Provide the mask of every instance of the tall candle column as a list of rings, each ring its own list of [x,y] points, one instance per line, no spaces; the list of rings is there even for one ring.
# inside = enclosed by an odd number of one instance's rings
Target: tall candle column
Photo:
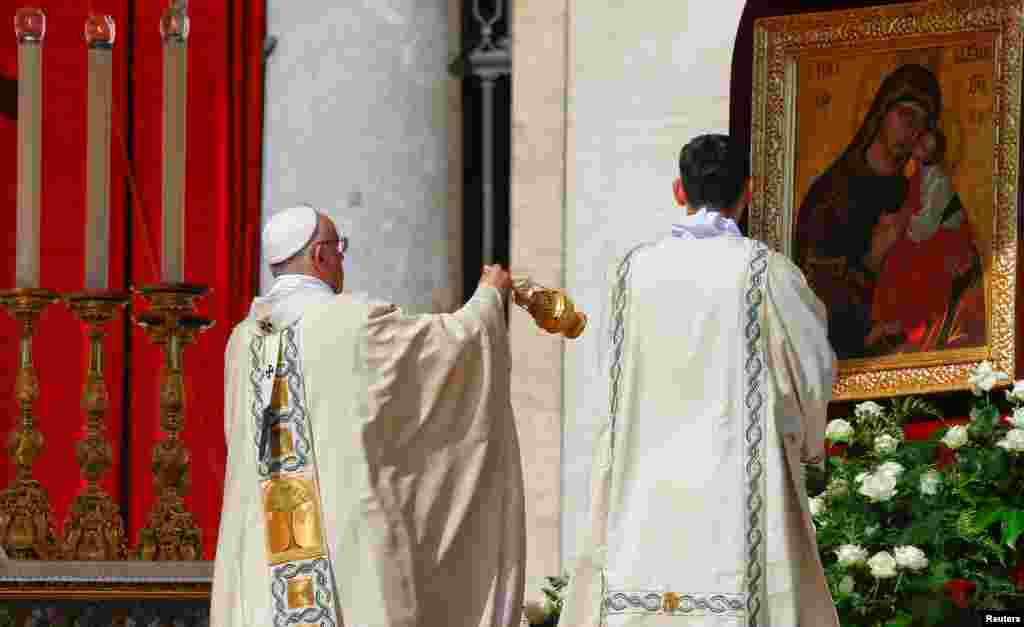
[[[112,446],[103,436],[109,397],[103,370],[103,347],[108,325],[129,300],[129,294],[109,290],[107,279],[109,267],[109,167],[112,49],[115,37],[115,22],[110,16],[92,15],[85,21],[84,36],[87,45],[88,67],[87,219],[86,234],[86,291],[64,295],[65,303],[82,322],[90,342],[89,357],[81,405],[86,415],[85,436],[76,445],[76,459],[87,484],[75,497],[64,525],[61,554],[66,560],[113,560],[125,557],[124,525],[117,505],[98,483],[113,463]]]
[[[163,70],[163,220],[162,279],[163,283],[181,283],[184,279],[184,231],[186,152],[187,43],[189,24],[184,2],[175,3],[164,14],[160,23],[160,31],[163,42],[164,63]]]
[[[146,527],[140,530],[136,557],[149,560],[195,560],[202,556],[201,534],[183,500],[190,488],[191,455],[180,436],[185,422],[185,383],[183,353],[185,347],[214,322],[194,315],[194,301],[208,292],[208,287],[183,283],[184,243],[185,119],[187,40],[189,27],[185,0],[177,0],[163,15],[160,26],[164,55],[163,249],[162,251],[162,284],[142,287],[138,291],[149,305],[148,311],[137,316],[136,320],[153,342],[164,350],[164,365],[161,375],[160,407],[161,411],[160,426],[167,436],[155,444],[152,461],[156,501],[149,513]]]
[[[17,202],[16,286],[20,288],[38,288],[40,279],[40,184],[42,140],[41,133],[42,107],[42,51],[45,32],[45,13],[39,8],[24,8],[18,10],[15,17],[15,28],[18,41],[18,119]]]
[[[88,118],[87,141],[87,219],[85,237],[86,263],[86,290],[105,290],[108,286],[109,256],[109,226],[111,106],[112,53],[115,36],[115,24],[112,16],[90,16],[85,25],[88,61]]]
[[[33,362],[32,342],[41,312],[58,297],[54,292],[39,288],[41,109],[42,44],[45,31],[45,15],[41,9],[18,9],[15,18],[15,30],[18,41],[18,134],[16,288],[0,292],[0,304],[18,322],[20,336],[14,394],[20,413],[17,427],[7,439],[7,449],[16,466],[16,480],[0,494],[0,541],[8,556],[23,559],[50,559],[56,553],[47,492],[33,476],[32,468],[43,447],[43,436],[35,427],[34,404],[39,395],[38,379]]]

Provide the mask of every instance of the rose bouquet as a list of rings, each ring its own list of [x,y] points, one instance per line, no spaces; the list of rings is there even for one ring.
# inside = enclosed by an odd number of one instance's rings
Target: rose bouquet
[[[828,485],[809,502],[826,576],[843,625],[869,626],[950,625],[968,608],[1017,609],[1024,607],[1024,522],[1024,381],[1016,383],[1003,398],[994,398],[993,387],[1009,378],[985,362],[973,371],[970,379],[976,399],[968,419],[944,420],[934,406],[919,398],[897,399],[885,407],[872,401],[858,404],[850,418],[830,421],[826,435],[830,449]],[[928,424],[906,425],[907,419],[926,415],[939,419]],[[998,408],[1001,403],[1009,408],[1005,414]]]

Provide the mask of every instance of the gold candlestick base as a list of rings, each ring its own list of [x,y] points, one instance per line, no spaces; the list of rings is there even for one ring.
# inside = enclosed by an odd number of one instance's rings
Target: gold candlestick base
[[[113,462],[112,445],[102,437],[103,419],[109,404],[109,396],[103,373],[103,341],[108,323],[115,319],[130,298],[129,293],[113,291],[87,291],[68,295],[64,299],[68,307],[86,326],[90,344],[89,366],[82,397],[82,407],[86,414],[86,437],[76,445],[76,459],[88,484],[75,498],[67,521],[64,526],[64,536],[61,548],[62,558],[70,560],[122,560],[126,554],[123,520],[118,507],[110,496],[97,483],[109,469]]]
[[[561,290],[544,287],[534,282],[528,277],[519,277],[512,280],[513,303],[530,313],[539,327],[550,333],[558,333],[569,339],[575,339],[581,335],[586,326],[588,318],[583,312],[577,311],[572,300]]]
[[[18,321],[20,328],[20,347],[19,366],[15,383],[15,398],[21,406],[20,425],[8,438],[7,450],[16,464],[16,480],[0,494],[0,541],[9,557],[20,559],[52,559],[56,552],[48,495],[43,487],[32,476],[32,466],[43,449],[44,441],[42,434],[35,429],[32,408],[39,395],[38,380],[32,360],[32,339],[42,311],[58,299],[57,294],[49,289],[19,288],[0,292],[0,304]]]
[[[154,447],[152,464],[157,501],[149,515],[147,527],[141,530],[136,557],[145,560],[194,560],[201,556],[201,535],[183,501],[190,488],[190,454],[179,437],[184,421],[184,387],[182,355],[184,347],[212,325],[214,321],[193,315],[194,301],[209,292],[206,286],[179,283],[146,286],[137,291],[150,305],[149,312],[136,317],[136,321],[155,344],[163,347],[165,364],[161,377],[161,428],[168,436]]]

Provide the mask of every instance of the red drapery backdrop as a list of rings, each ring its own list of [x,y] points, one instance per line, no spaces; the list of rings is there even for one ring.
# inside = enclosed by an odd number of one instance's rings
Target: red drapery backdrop
[[[203,532],[204,559],[213,559],[220,510],[225,457],[223,426],[223,351],[230,328],[244,316],[258,282],[265,15],[264,0],[229,0],[191,5],[188,63],[186,232],[185,281],[210,286],[211,292],[199,305],[200,313],[215,320],[217,325],[186,350],[186,425],[182,436],[192,455],[192,489],[185,502]],[[113,15],[117,24],[114,64],[113,130],[111,154],[111,287],[124,289],[159,282],[162,138],[162,52],[157,23],[168,2],[132,0],[36,0],[48,15],[44,55],[41,286],[63,292],[81,290],[84,283],[86,96],[87,74],[82,28],[89,11]],[[150,464],[153,446],[159,439],[159,375],[163,355],[136,326],[124,321],[110,325],[105,367],[111,400],[106,437],[114,443],[114,465],[101,484],[123,508],[130,547],[134,547],[154,501]],[[84,417],[79,407],[88,347],[79,322],[59,303],[46,310],[35,343],[35,360],[41,386],[35,414],[47,444],[33,471],[49,493],[55,531],[59,538],[72,499],[84,483],[74,459],[74,445],[84,434]],[[0,199],[9,209],[0,213],[0,290],[14,285],[17,136],[14,105],[17,53],[13,28],[0,38],[0,147]],[[8,365],[0,370],[0,430],[5,434],[14,429],[17,408],[12,396],[17,354],[16,325],[8,315],[0,313],[0,359]],[[13,464],[5,454],[0,477],[5,487],[13,478]],[[13,25],[15,3],[5,3],[0,24]],[[125,313],[127,319],[145,306],[137,297]]]

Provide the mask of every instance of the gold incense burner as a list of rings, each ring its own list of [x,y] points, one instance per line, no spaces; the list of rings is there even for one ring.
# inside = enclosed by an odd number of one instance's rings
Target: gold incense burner
[[[560,334],[569,339],[575,339],[581,335],[587,324],[587,314],[577,310],[573,302],[563,290],[544,287],[536,283],[528,277],[513,278],[512,285],[513,302],[526,311],[533,317],[538,327],[552,334]]]

